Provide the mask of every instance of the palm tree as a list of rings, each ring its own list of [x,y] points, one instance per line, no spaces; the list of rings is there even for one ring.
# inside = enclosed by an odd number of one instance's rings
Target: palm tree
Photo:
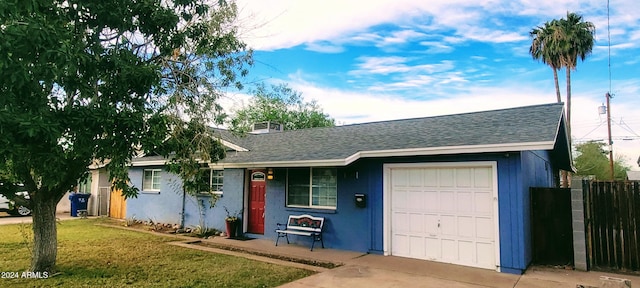
[[[560,68],[565,67],[566,71],[567,99],[566,103],[567,127],[567,133],[569,136],[569,145],[571,148],[571,71],[576,69],[578,56],[583,62],[592,51],[594,42],[595,25],[590,22],[584,22],[581,16],[575,13],[567,12],[567,18],[548,22],[542,27],[535,28],[529,33],[533,39],[530,49],[530,53],[534,59],[541,60],[552,68],[554,73],[554,77],[557,99],[559,103],[561,100],[557,72]],[[568,173],[563,171],[562,176],[565,187],[568,187]]]
[[[557,38],[558,33],[555,32],[558,30],[558,20],[553,20],[544,24],[544,26],[539,26],[531,30],[529,34],[532,39],[532,43],[529,50],[530,53],[535,60],[540,60],[551,67],[553,72],[557,99],[558,104],[561,102],[561,97],[557,72],[562,66],[560,61],[559,52],[557,47],[555,38]]]
[[[571,130],[571,70],[575,70],[577,66],[577,62],[578,56],[583,62],[592,51],[594,44],[595,24],[583,21],[582,16],[575,13],[567,12],[567,18],[559,20],[557,24],[560,32],[558,46],[560,53],[560,57],[561,65],[566,68],[567,104],[567,129],[570,136]]]

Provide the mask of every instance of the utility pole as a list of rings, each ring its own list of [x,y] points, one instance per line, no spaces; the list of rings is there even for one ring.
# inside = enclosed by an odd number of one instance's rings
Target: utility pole
[[[613,150],[612,143],[613,145],[611,130],[611,123],[610,102],[610,98],[612,98],[612,95],[608,92],[605,94],[606,100],[607,119],[608,131],[609,156],[610,176],[610,180],[613,181],[614,179],[614,169],[613,154]]]

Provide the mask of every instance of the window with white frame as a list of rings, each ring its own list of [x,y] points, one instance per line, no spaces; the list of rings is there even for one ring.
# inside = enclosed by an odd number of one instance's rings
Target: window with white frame
[[[223,178],[224,170],[205,169],[200,175],[200,179],[198,182],[198,191],[202,194],[223,194]]]
[[[337,170],[334,168],[292,168],[287,170],[287,206],[292,207],[302,207],[331,209],[335,209],[337,205]]]
[[[160,191],[161,169],[145,169],[144,171],[143,182],[143,191]]]
[[[83,180],[79,181],[78,185],[78,189],[77,193],[86,194],[90,194],[91,192],[91,190],[92,176],[90,172]]]

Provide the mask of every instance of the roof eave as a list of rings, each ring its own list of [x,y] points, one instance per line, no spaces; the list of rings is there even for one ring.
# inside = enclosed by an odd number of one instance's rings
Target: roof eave
[[[515,143],[480,145],[450,146],[440,147],[418,148],[382,150],[362,151],[358,152],[343,159],[299,160],[285,161],[270,161],[250,162],[228,163],[220,162],[209,165],[213,168],[235,168],[296,167],[346,166],[362,158],[374,158],[391,157],[414,156],[448,155],[459,154],[488,153],[521,151],[534,150],[552,150],[554,146],[554,141],[544,141],[542,142]]]

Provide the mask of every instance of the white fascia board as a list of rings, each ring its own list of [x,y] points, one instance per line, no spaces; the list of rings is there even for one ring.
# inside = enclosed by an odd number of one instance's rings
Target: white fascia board
[[[267,167],[271,168],[284,167],[317,167],[340,166],[347,166],[345,159],[329,159],[327,160],[311,160],[289,161],[272,161],[256,162],[234,163],[217,163],[208,165],[212,168],[263,168]]]
[[[319,167],[336,166],[334,167],[346,166],[361,158],[397,157],[406,156],[452,155],[457,154],[486,153],[517,151],[540,150],[552,150],[554,145],[554,141],[545,141],[543,142],[515,143],[492,144],[487,145],[452,146],[423,148],[398,149],[386,150],[361,151],[342,159],[310,160],[284,161],[264,161],[258,162],[226,163],[222,162],[209,164],[209,167],[222,169],[225,168],[249,168],[280,167]],[[132,166],[141,166],[164,165],[167,160],[151,160],[153,161],[138,162],[132,163]]]
[[[547,141],[543,142],[517,143],[490,144],[486,145],[460,146],[452,146],[421,148],[400,149],[386,150],[362,151],[350,156],[345,161],[347,165],[361,158],[389,157],[412,156],[445,155],[479,153],[489,153],[513,151],[544,150],[552,150],[554,145],[554,141]]]
[[[154,160],[131,162],[130,166],[134,167],[147,166],[162,166],[166,164],[167,162],[166,158],[161,160]]]
[[[238,145],[234,144],[230,142],[219,138],[218,140],[225,146],[236,151],[241,152],[245,152],[249,151],[249,150]]]

